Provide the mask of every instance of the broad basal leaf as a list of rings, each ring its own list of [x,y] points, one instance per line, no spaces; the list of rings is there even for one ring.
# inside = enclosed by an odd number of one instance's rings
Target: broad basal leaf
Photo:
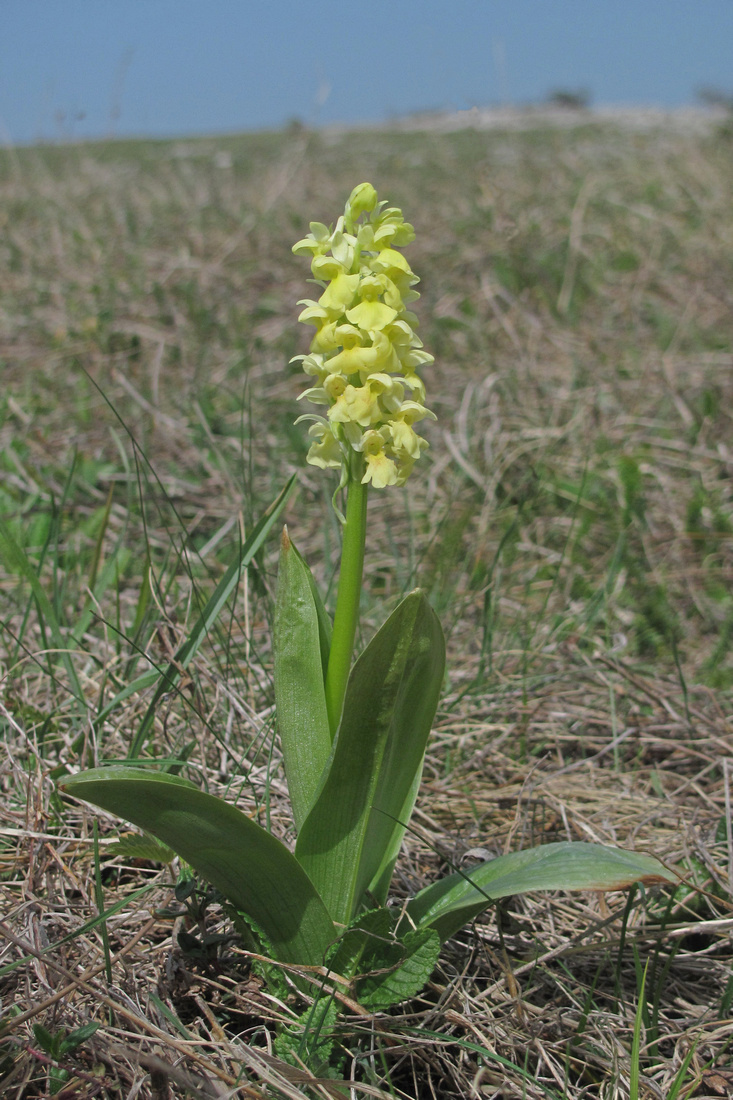
[[[407,916],[417,927],[434,927],[444,942],[498,898],[540,890],[608,890],[623,889],[638,881],[647,885],[678,881],[655,857],[611,847],[581,842],[558,842],[499,857],[481,864],[466,874],[453,874],[422,890],[407,906]]]
[[[291,542],[286,527],[283,532],[278,576],[274,631],[274,675],[276,710],[288,786],[296,829],[300,829],[312,806],[331,752],[331,741],[324,687],[324,669],[327,665],[330,624],[307,566]]]
[[[108,767],[64,777],[59,786],[67,792],[131,821],[169,846],[262,929],[282,962],[309,965],[320,965],[329,946],[338,936],[320,897],[296,859],[285,846],[230,803],[201,791],[180,777],[125,767]]]
[[[423,593],[417,591],[407,596],[384,624],[355,663],[348,682],[341,721],[323,787],[297,838],[296,855],[315,885],[335,922],[347,924],[357,911],[365,891],[384,866],[385,857],[392,852],[397,818],[411,807],[410,796],[420,770],[442,683],[445,655],[441,628]]]
[[[416,773],[402,809],[395,816],[391,837],[384,849],[381,863],[368,887],[368,894],[377,904],[384,905],[387,900],[395,864],[399,854],[406,829],[412,814],[419,790],[422,777],[422,766]]]

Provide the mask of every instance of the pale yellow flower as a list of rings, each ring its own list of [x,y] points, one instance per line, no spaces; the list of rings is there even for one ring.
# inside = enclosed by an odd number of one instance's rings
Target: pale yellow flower
[[[428,443],[414,429],[419,420],[436,417],[425,405],[425,387],[416,370],[434,361],[416,334],[417,317],[406,307],[420,296],[413,286],[419,281],[399,249],[414,239],[414,228],[404,221],[401,210],[378,201],[377,193],[369,182],[354,188],[333,230],[319,222],[310,223],[310,234],[292,248],[296,254],[310,256],[313,276],[323,291],[317,301],[305,300],[299,320],[316,328],[308,355],[300,357],[304,372],[316,379],[299,397],[327,407],[327,419],[319,417],[309,430],[314,439],[307,460],[319,466],[340,467],[344,478],[350,451],[363,455],[363,481],[378,488],[403,484]]]
[[[342,453],[340,445],[327,423],[318,421],[309,427],[309,435],[316,438],[308,451],[307,458],[308,462],[321,468],[341,468],[342,462]]]
[[[383,488],[390,485],[398,485],[399,479],[396,464],[393,459],[387,456],[383,439],[379,432],[371,431],[364,435],[363,451],[365,459],[366,469],[362,479],[362,483],[370,483],[376,488]]]

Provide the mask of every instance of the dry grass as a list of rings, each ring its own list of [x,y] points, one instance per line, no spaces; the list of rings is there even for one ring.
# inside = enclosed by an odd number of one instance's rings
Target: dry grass
[[[0,886],[4,896],[0,988],[6,1030],[0,1048],[3,1095],[16,1100],[47,1095],[49,1064],[32,1024],[57,1035],[95,1020],[100,1029],[66,1058],[65,1096],[374,1096],[510,1098],[630,1096],[632,1034],[643,965],[649,960],[640,1096],[668,1097],[686,1054],[696,1044],[680,1097],[733,1095],[731,774],[733,655],[733,410],[731,140],[662,129],[638,134],[606,123],[569,131],[307,134],[6,152],[0,160],[0,262],[6,274],[0,313],[2,510],[51,601],[82,697],[13,555],[0,560],[4,745]],[[305,451],[293,422],[300,381],[286,365],[307,339],[294,323],[295,302],[306,295],[304,264],[289,253],[308,218],[332,220],[354,183],[367,178],[404,209],[419,233],[409,259],[422,278],[422,336],[437,358],[427,388],[435,412],[430,468],[405,494],[374,496],[364,612],[367,633],[415,578],[428,589],[449,635],[449,672],[419,805],[394,886],[404,895],[453,865],[469,867],[478,849],[499,852],[550,839],[594,839],[650,851],[680,868],[703,894],[533,897],[513,900],[450,943],[425,994],[387,1016],[346,1011],[340,1030],[347,1087],[286,1064],[273,1053],[274,1034],[296,1004],[268,994],[215,898],[195,911],[174,900],[175,866],[103,854],[120,824],[57,798],[55,770],[124,756],[150,695],[135,693],[103,723],[94,718],[109,696],[184,639],[196,601]],[[190,751],[190,770],[287,838],[290,828],[272,723],[268,610],[275,558],[269,551],[245,577],[235,605],[182,688],[161,710],[151,748],[158,756]],[[329,582],[338,537],[320,472],[304,468],[287,523],[319,577]],[[148,557],[154,578],[147,606],[142,595]]]

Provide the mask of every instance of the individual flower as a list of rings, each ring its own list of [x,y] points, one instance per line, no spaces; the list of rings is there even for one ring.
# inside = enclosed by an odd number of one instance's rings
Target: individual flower
[[[389,485],[399,484],[400,479],[396,462],[387,454],[385,441],[380,432],[372,430],[365,434],[363,441],[363,451],[366,467],[362,482],[370,483],[376,488],[383,488]]]
[[[309,434],[314,440],[308,452],[307,460],[310,464],[325,468],[340,468],[342,464],[342,455],[341,448],[328,423],[320,418],[313,418],[317,421],[309,427]]]
[[[312,276],[323,291],[317,300],[304,300],[299,320],[315,328],[308,355],[295,357],[316,382],[299,397],[328,408],[326,417],[300,417],[314,421],[309,430],[312,440],[307,462],[326,468],[342,467],[342,485],[353,454],[360,455],[363,482],[378,488],[403,484],[428,444],[413,427],[419,420],[436,418],[425,405],[425,387],[416,370],[434,361],[417,335],[417,318],[407,307],[420,296],[413,287],[419,281],[399,249],[414,239],[414,228],[404,220],[401,210],[379,201],[372,184],[362,183],[353,190],[334,229],[319,222],[310,222],[310,233],[292,247],[296,254],[310,256]]]

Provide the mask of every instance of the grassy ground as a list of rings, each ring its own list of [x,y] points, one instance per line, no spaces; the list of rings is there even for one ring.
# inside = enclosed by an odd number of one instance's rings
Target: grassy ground
[[[353,185],[368,178],[414,222],[418,238],[407,254],[422,279],[421,335],[437,361],[425,376],[433,410],[427,468],[402,490],[373,494],[362,622],[366,636],[415,582],[427,589],[448,634],[449,670],[414,825],[395,882],[404,894],[453,866],[548,839],[591,839],[646,850],[679,867],[694,887],[652,895],[540,895],[508,902],[449,943],[425,994],[388,1015],[345,1017],[340,1035],[353,1096],[462,1097],[716,1097],[733,1095],[733,846],[730,825],[731,689],[733,685],[733,249],[730,136],[635,132],[592,123],[569,131],[313,134],[298,131],[232,138],[33,149],[0,153],[0,311],[1,717],[3,721],[0,992],[6,1028],[0,1044],[2,1095],[111,1097],[349,1095],[333,1081],[315,1082],[271,1053],[275,1028],[294,1008],[265,991],[214,898],[173,892],[178,870],[131,844],[115,854],[121,823],[59,798],[52,780],[66,769],[125,757],[153,687],[124,688],[171,657],[246,533],[295,469],[300,483],[286,515],[291,533],[323,584],[332,581],[339,537],[326,476],[304,465],[304,432],[293,426],[302,380],[288,362],[308,341],[294,321],[308,266],[289,251],[312,219],[333,221]],[[188,758],[188,775],[235,800],[285,838],[290,828],[273,729],[270,620],[276,539],[247,571],[233,601],[180,685],[160,708],[147,752]]]

